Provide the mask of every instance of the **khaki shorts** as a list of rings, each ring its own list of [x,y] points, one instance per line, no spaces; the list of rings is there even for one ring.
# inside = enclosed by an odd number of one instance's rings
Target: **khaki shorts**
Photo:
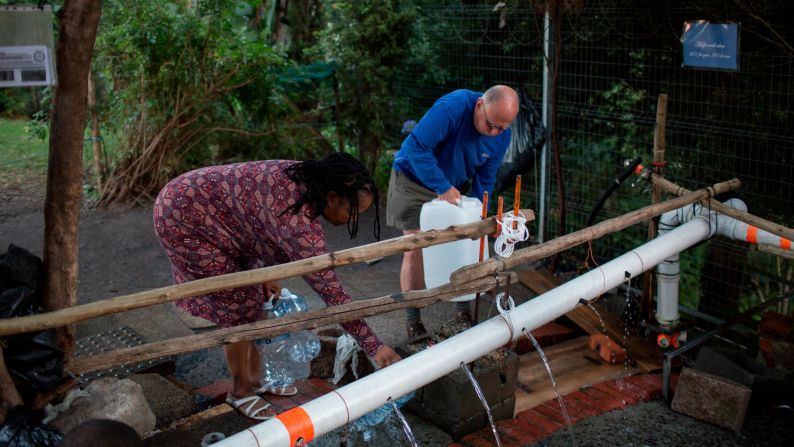
[[[403,230],[418,230],[420,227],[420,216],[421,208],[423,204],[439,197],[436,193],[414,182],[403,173],[392,170],[389,182],[389,187],[387,197],[387,212],[386,219],[387,225]]]

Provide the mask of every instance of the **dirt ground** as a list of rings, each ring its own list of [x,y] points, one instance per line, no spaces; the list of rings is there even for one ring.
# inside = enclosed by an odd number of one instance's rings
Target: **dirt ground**
[[[154,236],[149,206],[143,206],[125,210],[100,210],[84,207],[81,218],[79,242],[79,303],[85,303],[172,284],[168,264]],[[696,445],[763,446],[794,445],[792,429],[794,414],[790,408],[782,407],[750,416],[744,430],[735,434],[675,413],[665,403],[657,401],[607,413],[576,424],[575,432],[579,446],[673,446]],[[0,251],[12,243],[42,255],[44,177],[4,176],[0,181]],[[149,341],[154,341],[193,334],[171,304],[157,306],[84,322],[78,325],[78,337],[96,334],[121,325],[130,326]],[[373,265],[359,264],[338,269],[343,283],[357,299],[391,294],[399,289],[400,256],[391,256]],[[403,314],[396,312],[368,319],[384,341],[392,345],[404,341]],[[329,230],[329,248],[333,250],[371,242],[371,213],[367,213],[358,241],[349,241],[343,228]],[[451,304],[442,303],[423,313],[423,318],[428,326],[435,327],[452,316]],[[308,296],[311,308],[319,308],[323,305],[300,279],[291,279],[281,284]],[[405,442],[399,431],[389,428],[390,435],[377,442],[372,439],[357,445],[393,445]],[[566,431],[559,431],[536,446],[571,445]],[[203,370],[198,381],[212,381],[225,372],[222,364]],[[409,420],[419,434],[434,432],[434,427],[410,415]],[[450,440],[441,436],[420,436],[420,445],[444,445]],[[340,445],[334,437],[319,440],[318,445]],[[399,235],[395,229],[383,228],[383,238]],[[528,297],[520,296],[519,303]]]

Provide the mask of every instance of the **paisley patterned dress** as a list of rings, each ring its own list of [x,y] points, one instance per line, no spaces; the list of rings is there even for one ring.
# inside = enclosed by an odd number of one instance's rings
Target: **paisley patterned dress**
[[[269,160],[208,167],[186,173],[170,181],[159,194],[154,205],[154,229],[171,263],[175,283],[294,261],[326,253],[324,231],[317,218],[311,220],[303,212],[295,214],[283,211],[298,200],[305,187],[294,182],[287,177],[285,169],[296,161]],[[258,319],[265,296],[261,284],[179,300],[177,305],[193,315],[214,322],[223,328],[254,322]],[[333,270],[329,269],[304,276],[305,280],[329,306],[352,302]],[[382,343],[363,319],[340,323],[343,329],[353,336],[368,355],[373,356]]]

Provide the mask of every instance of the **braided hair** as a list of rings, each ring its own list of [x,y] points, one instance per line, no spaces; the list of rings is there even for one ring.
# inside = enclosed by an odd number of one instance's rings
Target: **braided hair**
[[[376,240],[380,240],[379,199],[379,193],[374,181],[365,166],[357,158],[345,153],[335,152],[319,160],[308,160],[294,164],[286,168],[287,176],[294,182],[305,185],[306,189],[297,202],[287,208],[282,214],[289,212],[293,214],[298,214],[304,204],[309,204],[309,218],[315,218],[323,214],[327,205],[327,194],[333,191],[341,198],[347,199],[350,204],[350,211],[347,226],[351,239],[355,237],[358,231],[359,206],[357,194],[361,191],[366,191],[372,194],[375,211],[374,234]]]

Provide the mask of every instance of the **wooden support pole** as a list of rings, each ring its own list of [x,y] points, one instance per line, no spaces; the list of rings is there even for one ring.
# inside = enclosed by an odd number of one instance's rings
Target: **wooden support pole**
[[[466,294],[492,289],[505,282],[506,275],[515,275],[512,273],[490,276],[458,285],[448,284],[432,289],[404,292],[367,300],[356,301],[342,305],[328,307],[324,309],[217,330],[201,334],[177,338],[74,359],[64,367],[75,375],[104,369],[123,364],[154,359],[164,356],[180,354],[242,341],[273,337],[283,333],[318,328],[330,324],[357,319],[410,307],[422,308],[440,301],[447,300]]]
[[[484,190],[483,195],[481,215],[481,219],[484,220],[487,218],[488,204],[489,197],[488,196],[488,192]],[[477,293],[475,297],[473,323],[478,325],[479,321],[480,292]],[[483,235],[480,239],[479,253],[478,262],[482,262],[484,258],[485,240],[486,242],[487,235]]]
[[[516,179],[514,195],[514,217],[518,217],[520,205],[521,185],[522,176],[517,174]],[[513,221],[513,229],[516,230],[517,228],[517,221]]]
[[[642,222],[668,211],[673,210],[700,200],[704,200],[712,195],[719,194],[739,187],[741,183],[737,178],[728,181],[716,184],[706,189],[702,189],[655,205],[651,205],[615,218],[603,221],[595,225],[554,239],[546,243],[516,250],[510,258],[493,257],[482,263],[464,267],[452,273],[450,282],[459,283],[509,269],[518,265],[547,257],[575,246],[587,241],[599,238],[607,234],[621,230],[637,223]]]
[[[498,236],[501,232],[501,223],[502,219],[503,213],[504,200],[502,196],[498,196],[497,217],[497,225],[495,234]]]
[[[207,278],[71,307],[47,313],[10,319],[0,319],[0,335],[6,335],[43,330],[102,316],[178,300],[192,296],[201,295],[220,290],[225,290],[300,276],[327,269],[378,258],[415,249],[463,239],[475,239],[493,232],[496,226],[495,218],[490,218],[483,221],[413,234],[279,265]],[[524,210],[528,220],[535,219],[532,210]]]
[[[0,426],[5,419],[6,414],[15,407],[24,403],[5,365],[2,346],[0,348]]]
[[[794,241],[794,229],[788,228],[749,213],[739,210],[723,204],[717,200],[708,197],[699,201],[702,205],[710,208],[720,213],[734,218],[744,223],[749,224],[791,241]],[[658,186],[665,191],[673,195],[682,196],[691,192],[657,175],[650,173],[650,179],[651,183]]]
[[[655,129],[654,135],[653,158],[653,172],[657,175],[662,176],[665,162],[665,140],[667,101],[668,98],[666,94],[660,94],[658,98]],[[651,319],[653,306],[653,271],[652,269],[645,272],[643,276],[643,293],[640,305],[640,320],[646,320]],[[656,237],[657,229],[657,219],[651,219],[648,224],[648,240],[652,240]],[[652,185],[652,195],[651,204],[659,203],[661,200],[662,189],[657,185]]]

